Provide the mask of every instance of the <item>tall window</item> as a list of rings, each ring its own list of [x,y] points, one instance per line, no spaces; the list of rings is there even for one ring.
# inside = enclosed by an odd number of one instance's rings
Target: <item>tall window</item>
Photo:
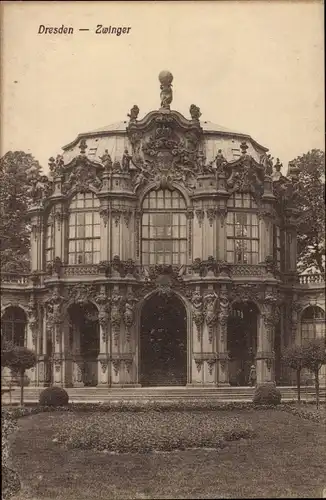
[[[48,215],[46,223],[45,232],[45,258],[46,264],[51,263],[53,262],[54,258],[54,220],[53,211],[51,211]]]
[[[257,209],[257,205],[249,193],[235,193],[228,199],[227,230],[227,261],[231,263],[240,264],[258,264],[259,252],[259,234],[258,219],[257,215],[253,209]]]
[[[1,325],[2,335],[5,340],[11,342],[15,345],[20,346],[24,346],[25,342],[25,337],[26,327],[27,321],[25,312],[19,307],[9,307],[5,312],[1,320]]]
[[[70,265],[81,264],[94,264],[99,263],[100,255],[100,227],[99,200],[94,194],[90,192],[78,193],[71,201],[69,213],[69,226],[68,261]]]
[[[313,306],[309,306],[303,311],[301,319],[301,342],[303,343],[312,339],[325,337],[325,312],[319,307]]]
[[[187,237],[186,232],[186,206],[183,198],[178,191],[162,190],[152,191],[145,197],[143,204],[142,229],[142,262],[144,265],[155,264],[186,264],[186,258]]]

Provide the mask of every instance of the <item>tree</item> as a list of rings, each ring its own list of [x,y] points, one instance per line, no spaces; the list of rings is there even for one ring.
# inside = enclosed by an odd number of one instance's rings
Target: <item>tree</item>
[[[40,179],[41,167],[38,161],[30,154],[19,151],[12,152],[8,151],[0,160],[0,247],[1,267],[2,271],[13,272],[25,272],[29,270],[29,261],[30,233],[26,215],[30,199],[29,190],[30,184],[33,179]]]
[[[313,149],[307,153],[294,159],[291,163],[300,169],[297,197],[297,207],[300,211],[301,215],[298,227],[298,267],[301,272],[312,267],[317,268],[321,273],[325,273],[325,240],[324,236],[325,228],[325,212],[324,208],[325,190],[325,153],[318,149]]]
[[[304,367],[304,348],[300,345],[293,345],[286,348],[283,354],[282,358],[284,363],[291,368],[296,371],[297,387],[298,401],[300,404],[301,398],[301,372]]]
[[[319,372],[322,366],[322,365],[326,364],[326,344],[324,338],[317,338],[319,339],[314,339],[307,342],[303,345],[303,360],[304,358],[303,366],[309,370],[314,374],[315,383],[316,399],[316,403],[318,409],[319,407],[319,399],[320,401],[319,392]]]
[[[6,358],[4,366],[8,367],[14,371],[18,371],[20,376],[20,405],[23,406],[24,402],[24,379],[25,371],[35,366],[37,361],[35,352],[25,347],[18,346],[14,346],[14,347]]]

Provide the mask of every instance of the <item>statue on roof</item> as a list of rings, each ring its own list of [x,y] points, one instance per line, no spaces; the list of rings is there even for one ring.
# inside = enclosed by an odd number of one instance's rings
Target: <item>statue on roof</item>
[[[280,181],[283,176],[281,172],[282,164],[279,159],[278,157],[274,166],[274,172],[272,172],[272,180],[273,182],[277,182]]]
[[[134,105],[131,109],[129,114],[127,115],[130,119],[130,122],[136,122],[138,118],[139,111],[140,111],[138,106],[136,105]]]
[[[129,153],[127,148],[125,148],[124,153],[122,159],[122,172],[125,173],[129,173],[130,167],[130,162],[132,158],[132,157]]]
[[[160,87],[161,91],[160,95],[161,101],[161,108],[170,110],[170,105],[172,101],[173,97],[172,88],[173,75],[168,71],[165,70],[160,72],[159,76],[159,80],[161,84]]]
[[[268,154],[264,153],[260,158],[260,163],[264,169],[265,176],[266,175],[271,176],[273,173],[273,159],[270,154]]]
[[[106,171],[110,171],[112,168],[112,160],[110,154],[108,153],[108,149],[105,149],[103,156],[99,157]]]
[[[189,111],[190,111],[191,119],[195,121],[199,121],[200,116],[201,118],[201,113],[200,108],[193,104],[191,104]]]

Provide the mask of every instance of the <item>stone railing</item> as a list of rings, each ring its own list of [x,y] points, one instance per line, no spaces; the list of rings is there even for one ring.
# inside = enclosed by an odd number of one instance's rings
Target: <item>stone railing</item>
[[[1,273],[1,283],[4,284],[11,284],[25,286],[29,284],[30,282],[30,276],[29,274],[17,273]]]
[[[307,274],[305,275],[300,275],[299,278],[299,283],[302,284],[324,284],[325,282],[325,276],[321,274]]]
[[[233,264],[235,265],[230,265],[231,276],[260,276],[265,275],[267,274],[266,270],[266,266],[263,264],[252,265],[238,264]]]
[[[62,275],[65,276],[71,276],[92,275],[98,275],[99,273],[98,266],[95,264],[90,264],[88,265],[75,265],[67,266],[69,265],[62,266]]]

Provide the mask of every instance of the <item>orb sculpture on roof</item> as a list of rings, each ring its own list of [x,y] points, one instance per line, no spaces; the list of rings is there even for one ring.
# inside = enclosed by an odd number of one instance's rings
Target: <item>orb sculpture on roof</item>
[[[173,77],[172,73],[166,70],[164,70],[160,72],[159,76],[159,80],[161,84],[160,88],[161,90],[161,95],[160,93],[161,101],[161,108],[170,110],[170,105],[172,101],[173,97],[172,90],[172,85]]]

